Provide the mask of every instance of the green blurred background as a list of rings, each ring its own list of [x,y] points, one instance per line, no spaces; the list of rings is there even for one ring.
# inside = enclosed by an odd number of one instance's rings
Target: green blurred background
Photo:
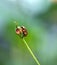
[[[27,29],[28,31],[28,35],[29,36],[25,37],[25,39],[35,55],[39,61],[41,65],[57,65],[57,2],[50,0],[0,0],[0,65],[37,65],[33,58],[32,57],[27,48],[20,37],[17,36],[15,32],[15,26],[16,26],[14,22],[14,21],[18,21],[17,22],[20,26],[24,25]]]

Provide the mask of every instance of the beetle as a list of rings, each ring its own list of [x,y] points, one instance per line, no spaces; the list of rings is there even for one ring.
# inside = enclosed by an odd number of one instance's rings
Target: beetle
[[[17,35],[21,35],[22,37],[22,38],[27,36],[28,34],[27,29],[23,26],[19,27],[21,26],[16,26],[16,33]]]

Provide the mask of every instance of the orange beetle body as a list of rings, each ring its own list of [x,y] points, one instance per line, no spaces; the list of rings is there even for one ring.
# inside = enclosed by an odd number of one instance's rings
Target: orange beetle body
[[[16,28],[16,33],[17,35],[21,35],[22,37],[26,37],[28,34],[27,29],[23,26],[19,27],[18,25]]]

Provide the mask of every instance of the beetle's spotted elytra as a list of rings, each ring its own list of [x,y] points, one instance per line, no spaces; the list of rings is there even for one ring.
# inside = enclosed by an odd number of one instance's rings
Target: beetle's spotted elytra
[[[19,27],[21,26],[16,26],[16,33],[17,35],[21,35],[22,38],[27,36],[28,34],[27,29],[23,26]]]

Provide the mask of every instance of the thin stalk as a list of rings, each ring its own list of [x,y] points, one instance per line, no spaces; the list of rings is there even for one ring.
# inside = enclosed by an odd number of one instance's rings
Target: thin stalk
[[[24,38],[23,37],[23,42],[24,42],[27,48],[35,61],[36,61],[37,65],[41,65],[40,64],[36,57],[28,45]]]

